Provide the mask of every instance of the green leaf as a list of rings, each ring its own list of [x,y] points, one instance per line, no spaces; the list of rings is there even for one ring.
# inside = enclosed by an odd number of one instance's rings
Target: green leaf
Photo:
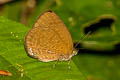
[[[53,64],[55,64],[55,62],[51,62],[45,63],[38,61],[35,59],[30,58],[25,51],[24,46],[24,38],[26,33],[30,29],[23,25],[9,20],[3,17],[0,17],[0,45],[0,64],[1,64],[0,69],[5,70],[7,70],[12,73],[12,76],[7,77],[5,76],[0,77],[0,79],[4,79],[4,80],[8,79],[13,80],[40,80],[38,79],[47,80],[66,80],[77,80],[82,79],[80,80],[85,80],[85,78],[81,72],[77,67],[75,63],[72,60],[71,63],[71,68],[69,71],[67,62],[59,62],[55,68],[53,68]]]

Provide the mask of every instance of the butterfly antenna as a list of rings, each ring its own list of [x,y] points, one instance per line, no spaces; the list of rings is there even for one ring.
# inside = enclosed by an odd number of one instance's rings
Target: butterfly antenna
[[[91,31],[90,31],[84,36],[83,37],[75,46],[75,48],[87,37],[90,35]]]

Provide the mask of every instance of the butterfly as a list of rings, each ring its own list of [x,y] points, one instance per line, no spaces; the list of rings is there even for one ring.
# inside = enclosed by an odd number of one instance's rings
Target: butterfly
[[[45,12],[39,16],[39,17],[34,24],[31,30],[26,34],[25,39],[25,47],[26,51],[30,57],[36,58],[41,61],[44,62],[48,62],[56,60],[57,61],[67,61],[71,62],[70,61],[72,57],[72,56],[76,55],[78,51],[73,47],[73,43],[72,38],[70,34],[70,33],[65,25],[62,21],[56,14],[55,12],[51,11],[47,11]]]

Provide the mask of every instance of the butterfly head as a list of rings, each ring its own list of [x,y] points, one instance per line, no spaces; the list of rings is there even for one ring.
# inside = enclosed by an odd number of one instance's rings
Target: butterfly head
[[[76,55],[78,52],[78,50],[74,48],[72,52],[72,56]]]

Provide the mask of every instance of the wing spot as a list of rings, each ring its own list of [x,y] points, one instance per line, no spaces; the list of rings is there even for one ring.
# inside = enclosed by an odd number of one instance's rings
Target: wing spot
[[[33,56],[34,56],[34,54],[32,50],[32,48],[30,48],[30,55]]]

